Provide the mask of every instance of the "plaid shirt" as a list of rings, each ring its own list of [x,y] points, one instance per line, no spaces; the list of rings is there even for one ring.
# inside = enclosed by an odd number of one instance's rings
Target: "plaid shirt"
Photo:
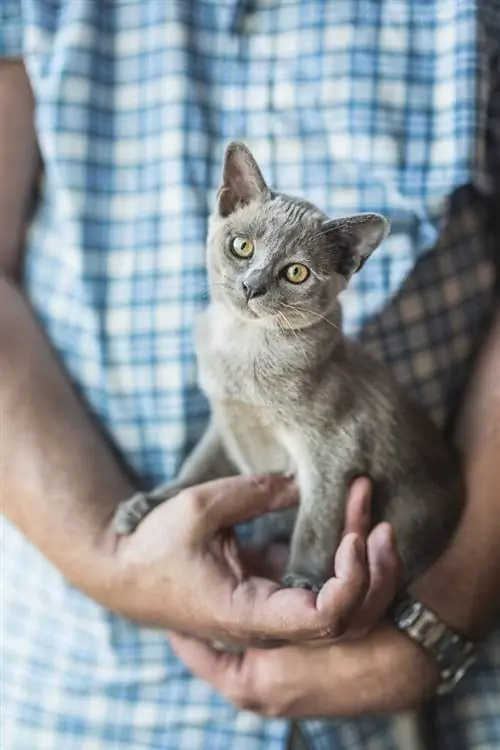
[[[207,422],[207,404],[197,388],[191,332],[194,316],[205,305],[204,242],[207,217],[218,183],[224,144],[234,136],[249,143],[273,188],[307,196],[332,216],[367,210],[382,212],[392,220],[393,231],[343,297],[346,329],[393,368],[397,376],[442,424],[463,387],[468,359],[491,312],[494,278],[493,201],[500,177],[500,76],[498,68],[500,5],[484,0],[141,0],[2,0],[0,7],[0,56],[24,56],[37,100],[37,127],[45,168],[42,196],[27,242],[24,288],[68,371],[138,477],[148,486],[172,476]],[[5,750],[89,750],[121,748],[160,750],[280,750],[286,746],[289,723],[236,711],[205,684],[193,678],[173,655],[163,635],[139,628],[107,612],[72,588],[7,522],[3,530],[3,744]],[[484,646],[478,666],[453,693],[430,707],[434,749],[500,748],[500,637],[494,633]],[[313,750],[396,750],[391,719],[303,721],[302,730]]]

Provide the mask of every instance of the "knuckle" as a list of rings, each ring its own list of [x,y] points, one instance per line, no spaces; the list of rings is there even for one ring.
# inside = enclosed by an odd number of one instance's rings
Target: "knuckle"
[[[239,696],[229,697],[230,702],[240,710],[248,711],[260,715],[261,717],[270,719],[280,717],[283,713],[279,705],[274,701],[269,702],[265,701],[258,701],[246,696]]]
[[[261,651],[256,661],[255,665],[253,686],[254,695],[258,696],[260,702],[267,707],[268,710],[274,710],[277,704],[277,698],[281,695],[282,678],[281,655],[280,650],[272,652]]]
[[[191,519],[190,523],[196,523],[202,529],[208,522],[211,511],[212,499],[209,493],[199,487],[193,487],[182,490],[178,497],[185,507],[189,517]]]
[[[244,684],[240,684],[237,686],[233,686],[226,694],[231,703],[233,703],[239,710],[246,710],[255,711],[260,704],[254,697],[251,692],[246,689]]]
[[[282,702],[282,690],[278,689],[279,679],[277,682],[275,675],[268,674],[267,677],[264,670],[261,675],[261,682],[259,694],[261,713],[265,718],[277,718],[283,715],[284,711],[284,706]]]
[[[285,715],[287,707],[286,697],[290,691],[287,685],[289,678],[285,680],[279,659],[267,652],[255,656],[252,662],[252,668],[244,671],[240,676],[239,682],[233,691],[230,700],[241,710],[247,710],[256,713],[265,718],[277,718]]]
[[[197,487],[183,489],[178,496],[194,513],[198,510],[202,511],[206,509],[207,502],[206,495]]]
[[[249,481],[250,489],[258,493],[266,494],[271,491],[273,487],[276,482],[276,478],[271,475],[254,475],[249,477]]]
[[[232,698],[230,696],[230,701],[240,710],[254,712],[252,713],[262,714],[262,708],[260,704],[256,702],[245,696],[236,696]]]
[[[277,702],[272,702],[262,707],[261,715],[265,718],[272,719],[279,718],[285,714],[282,708]]]
[[[331,616],[329,623],[322,629],[320,634],[322,639],[336,639],[342,636],[348,631],[349,619],[345,614],[338,614]]]
[[[265,671],[259,668],[259,660],[257,659],[247,668],[243,668],[240,673],[236,684],[233,684],[230,691],[230,701],[243,710],[248,710],[263,715],[268,706],[268,693],[265,679],[263,679]]]

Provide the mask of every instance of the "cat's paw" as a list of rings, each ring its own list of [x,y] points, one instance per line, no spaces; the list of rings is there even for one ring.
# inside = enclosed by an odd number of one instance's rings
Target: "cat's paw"
[[[325,581],[324,580],[315,578],[298,573],[289,572],[284,575],[281,584],[281,588],[297,588],[309,590],[317,594],[321,589]]]
[[[116,532],[121,535],[128,535],[132,533],[147,514],[152,510],[152,506],[147,496],[143,493],[138,493],[122,503],[118,507],[113,518],[113,527]]]

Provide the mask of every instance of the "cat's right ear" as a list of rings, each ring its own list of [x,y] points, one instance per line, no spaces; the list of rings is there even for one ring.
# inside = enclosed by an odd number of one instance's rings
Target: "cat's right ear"
[[[256,199],[265,199],[269,194],[269,190],[258,166],[249,149],[242,142],[232,142],[227,147],[224,160],[222,185],[217,196],[217,206],[219,214],[224,217],[228,216],[238,208],[247,204]]]
[[[364,213],[338,219],[330,220],[323,225],[322,234],[330,239],[332,246],[332,259],[335,265],[335,270],[348,281],[354,273],[359,271],[370,256],[388,234],[390,230],[390,222],[381,215],[373,213]]]

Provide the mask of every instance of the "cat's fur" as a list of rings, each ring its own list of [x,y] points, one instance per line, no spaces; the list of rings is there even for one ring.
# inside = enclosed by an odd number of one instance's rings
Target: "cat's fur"
[[[436,558],[453,533],[463,505],[463,490],[458,461],[426,414],[399,387],[385,366],[368,357],[360,346],[342,336],[338,294],[386,235],[389,223],[377,214],[364,214],[333,221],[308,202],[270,191],[254,159],[244,144],[232,143],[226,151],[223,180],[208,235],[208,267],[212,301],[197,325],[197,348],[201,386],[211,402],[212,420],[206,434],[183,466],[177,481],[145,497],[140,495],[120,507],[116,519],[117,529],[128,533],[151,508],[181,488],[232,472],[294,474],[300,488],[300,503],[284,585],[318,589],[332,573],[333,559],[343,528],[347,490],[355,476],[370,476],[374,487],[374,522],[384,518],[394,526],[406,584],[412,580]],[[311,275],[303,284],[293,285],[282,277],[283,268],[294,261],[308,266]],[[256,250],[248,261],[235,257],[230,247],[235,235],[252,239]],[[255,291],[249,298],[248,286]]]

